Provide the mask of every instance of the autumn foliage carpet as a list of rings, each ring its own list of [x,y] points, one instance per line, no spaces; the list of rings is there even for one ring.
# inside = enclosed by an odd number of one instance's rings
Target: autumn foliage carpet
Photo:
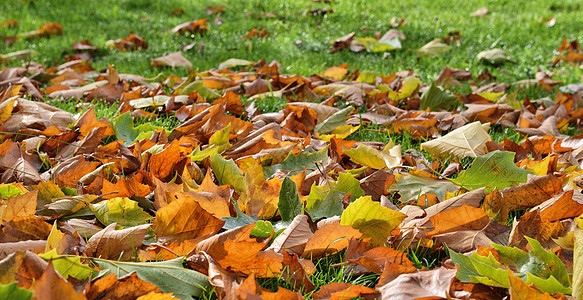
[[[90,61],[98,47],[85,40],[73,43],[68,62],[51,68],[29,61],[21,67],[4,67],[0,73],[0,299],[191,299],[195,297],[229,299],[502,299],[568,299],[583,297],[583,135],[579,134],[583,117],[582,85],[561,83],[544,71],[512,84],[514,88],[535,89],[545,97],[530,99],[519,95],[486,71],[476,74],[466,70],[445,67],[433,82],[423,82],[412,69],[384,74],[338,65],[308,76],[284,73],[281,63],[230,59],[209,70],[195,70],[180,51],[151,60],[151,67],[182,67],[190,70],[186,77],[171,75],[152,78],[122,73],[113,66],[96,71]],[[358,39],[352,33],[331,41],[331,51],[393,51],[402,38],[395,28],[373,39]],[[564,41],[551,65],[582,63],[583,51],[576,41]],[[107,42],[114,51],[138,51],[147,47],[145,39],[133,33],[126,38]],[[479,54],[482,61],[493,66],[512,62],[500,48]],[[206,20],[194,20],[171,29],[178,34],[207,32]],[[437,55],[452,47],[436,39],[417,50],[419,56]],[[63,32],[55,22],[19,38],[51,36]],[[97,118],[97,102],[118,109],[112,118]],[[179,124],[171,127],[156,125],[152,119],[172,116]],[[16,61],[32,54],[26,51],[0,56],[3,62]],[[66,102],[75,104],[77,115],[55,107]],[[382,142],[362,139],[372,131]],[[499,134],[512,131],[514,140]],[[258,29],[248,35],[268,35]],[[454,94],[462,85],[469,91]]]

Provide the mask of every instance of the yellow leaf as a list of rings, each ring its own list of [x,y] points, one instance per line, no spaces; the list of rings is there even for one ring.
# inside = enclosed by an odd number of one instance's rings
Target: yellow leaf
[[[478,94],[478,95],[490,101],[492,101],[494,102],[498,99],[505,93],[503,92],[494,92],[487,91],[479,93]]]
[[[401,89],[397,92],[393,91],[389,89],[388,93],[388,97],[396,101],[409,97],[417,90],[419,86],[422,82],[420,79],[414,76],[409,76],[403,80]]]
[[[267,181],[265,180],[262,165],[258,162],[248,168],[245,172],[245,180],[247,188],[247,192],[242,194],[240,199],[244,205],[244,211],[248,214],[264,219],[268,219],[274,216],[277,210],[277,205],[279,201],[279,194],[283,180],[276,177]]]
[[[383,245],[391,234],[391,231],[397,227],[406,216],[405,214],[398,212],[386,207],[381,206],[379,202],[374,202],[370,196],[365,196],[359,198],[353,202],[342,213],[340,225],[349,225],[363,233],[363,237],[371,237],[373,242],[377,244]]]
[[[53,249],[56,249],[58,254],[61,254],[58,250],[61,241],[65,235],[65,234],[58,230],[57,226],[58,222],[54,222],[50,233],[47,239],[47,242],[45,248],[45,253],[48,252]]]

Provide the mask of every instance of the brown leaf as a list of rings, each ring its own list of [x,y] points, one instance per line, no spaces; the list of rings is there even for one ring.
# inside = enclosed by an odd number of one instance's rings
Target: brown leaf
[[[486,7],[482,7],[471,13],[470,16],[479,17],[483,17],[489,14],[490,12],[488,8]]]
[[[0,261],[0,284],[7,284],[18,280],[18,286],[28,289],[32,286],[32,284],[40,278],[47,267],[48,263],[37,255],[29,251],[18,251],[10,254],[5,258]]]
[[[360,186],[364,191],[366,195],[372,195],[373,200],[377,200],[383,195],[388,195],[388,190],[391,185],[396,182],[394,175],[389,173],[387,170],[382,169],[376,171],[370,175],[360,180]]]
[[[72,285],[57,272],[55,270],[51,262],[49,262],[48,266],[40,278],[34,282],[32,289],[34,292],[32,299],[37,300],[55,300],[68,299],[75,300],[88,299],[81,293],[77,293]]]
[[[531,208],[542,203],[562,191],[562,177],[551,174],[543,176],[538,176],[529,174],[527,178],[527,182],[516,186],[505,188],[498,192],[496,189],[485,197],[482,207],[487,214],[492,218],[499,216],[496,221],[500,223],[505,224],[508,218],[508,212],[518,210]]]
[[[282,253],[283,250],[293,254],[302,255],[308,241],[313,235],[313,233],[308,223],[308,217],[305,215],[298,215],[282,233],[275,238],[268,250],[272,250],[278,253]]]
[[[290,254],[284,250],[283,253],[283,263],[284,269],[282,275],[282,279],[291,284],[294,290],[298,291],[302,291],[304,293],[308,293],[314,290],[315,287],[304,268],[300,263],[296,254]]]
[[[549,240],[563,235],[565,229],[560,222],[550,222],[541,220],[540,211],[537,209],[526,213],[521,217],[519,221],[514,221],[512,230],[507,244],[520,249],[525,249],[529,242],[526,240],[525,236],[538,240],[542,245],[546,245]]]
[[[51,230],[52,226],[43,219],[35,216],[24,218],[17,218],[12,221],[4,222],[2,230],[0,234],[0,243],[13,242],[31,240],[46,240]]]
[[[171,32],[179,34],[187,33],[198,33],[201,35],[205,33],[208,29],[208,27],[206,24],[208,21],[208,19],[198,19],[200,20],[196,20],[189,22],[183,23],[179,25],[178,25],[171,30]]]
[[[71,47],[72,50],[81,51],[93,50],[97,50],[98,48],[90,43],[87,39],[86,39],[79,41],[75,41]]]
[[[108,41],[106,44],[120,51],[131,51],[143,49],[148,49],[148,45],[143,38],[131,32],[128,37],[124,39],[119,39],[112,41]]]
[[[427,271],[419,271],[415,273],[403,274],[386,284],[377,288],[384,299],[394,299],[398,300],[413,299],[424,297],[436,296],[437,297],[445,297],[449,290],[450,285],[457,271],[456,269],[449,269],[442,267]]]
[[[29,251],[33,253],[39,254],[45,252],[45,248],[47,241],[45,240],[26,240],[28,241],[8,242],[4,243],[0,243],[0,259],[4,259],[10,254],[20,251]]]
[[[157,286],[150,283],[139,278],[136,272],[131,273],[117,279],[115,274],[113,273],[99,279],[93,283],[91,285],[86,295],[88,300],[109,299],[132,300],[150,293],[162,293]]]
[[[188,239],[192,239],[203,236],[216,234],[224,225],[225,221],[221,220],[205,210],[193,197],[182,197],[172,201],[171,203],[159,209],[157,212],[152,226],[157,236],[159,241],[163,242],[170,241],[182,241]]]
[[[395,279],[402,274],[414,273],[418,271],[416,267],[412,266],[408,266],[388,261],[387,261],[384,266],[383,272],[380,276],[379,281],[377,284],[377,288],[383,286],[389,283]]]
[[[217,235],[212,236],[201,242],[196,246],[192,253],[198,253],[203,251],[212,256],[212,258],[224,268],[230,267],[237,272],[238,269],[247,268],[247,262],[251,261],[256,258],[260,250],[264,248],[269,240],[269,238],[253,237],[249,236],[256,224],[251,224],[234,229],[229,230]]]
[[[192,68],[192,63],[183,56],[182,52],[175,52],[152,60],[149,66],[156,67],[172,67],[170,68],[181,67]]]
[[[254,28],[247,33],[244,37],[245,39],[258,38],[265,38],[270,37],[270,35],[264,27],[260,30],[256,30],[258,29]]]
[[[357,298],[372,299],[379,299],[379,291],[364,286],[341,282],[337,282],[329,284],[320,287],[320,290],[312,295],[314,300],[337,300]]]
[[[66,160],[60,164],[53,168],[56,179],[57,184],[61,186],[66,186],[72,188],[76,187],[78,181],[85,175],[96,169],[101,163],[93,161],[86,160],[85,156],[76,156]]]
[[[111,259],[116,260],[120,259],[124,260],[128,258],[133,254],[132,252],[135,248],[139,248],[150,225],[151,224],[146,224],[121,230],[114,230],[117,224],[113,223],[91,237],[88,241],[85,249],[85,253],[87,256],[105,259]]]

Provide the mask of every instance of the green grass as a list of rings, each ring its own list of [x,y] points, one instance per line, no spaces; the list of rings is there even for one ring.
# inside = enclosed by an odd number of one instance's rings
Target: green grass
[[[195,1],[179,0],[157,1],[144,0],[62,1],[51,0],[35,1],[7,0],[0,9],[0,19],[17,19],[20,25],[15,29],[0,29],[1,35],[12,35],[37,29],[41,23],[60,22],[65,30],[62,36],[38,39],[21,40],[9,48],[0,45],[2,53],[31,48],[41,53],[34,60],[50,66],[63,62],[63,55],[74,41],[85,39],[102,48],[107,40],[127,37],[132,31],[146,39],[150,46],[149,50],[123,53],[109,49],[102,50],[95,63],[98,69],[113,63],[121,72],[153,76],[160,71],[149,67],[150,59],[181,50],[182,46],[193,41],[204,43],[204,51],[200,54],[196,48],[184,54],[200,70],[215,68],[220,62],[233,57],[254,60],[277,60],[284,65],[283,73],[313,74],[331,66],[347,63],[353,68],[376,70],[386,74],[412,68],[426,81],[434,79],[443,67],[467,68],[476,75],[487,68],[500,80],[509,82],[533,77],[538,69],[550,70],[548,63],[554,56],[553,52],[565,38],[582,40],[583,24],[578,21],[582,8],[575,1],[559,0],[538,0],[525,3],[518,1],[464,1],[430,0],[394,2],[357,0],[339,0],[329,3],[315,3],[310,0],[286,1],[282,0],[266,1]],[[407,23],[401,29],[409,39],[402,44],[404,49],[393,51],[388,59],[377,53],[354,53],[347,51],[329,54],[329,41],[354,31],[360,37],[373,36],[375,31],[386,32],[390,27],[390,18],[403,16]],[[406,49],[417,49],[433,39],[444,37],[449,31],[461,30],[462,42],[450,51],[433,58],[421,57]],[[510,58],[518,62],[495,68],[479,64],[476,58],[478,52],[496,47],[507,50]],[[210,30],[204,35],[177,35],[169,32],[175,25],[201,18],[209,18]],[[559,79],[571,82],[578,81],[582,71],[568,65],[556,69]],[[220,17],[223,23],[219,26],[213,24],[214,17],[204,13],[207,6],[225,4],[225,10]],[[271,38],[246,40],[241,39],[250,29],[263,27],[271,34]],[[331,6],[336,12],[323,16],[308,15],[307,10]],[[470,17],[471,12],[483,6],[488,7],[492,13],[484,18]],[[548,27],[536,21],[545,17],[556,17],[555,27]],[[181,16],[168,16],[174,8],[182,8],[186,13]],[[165,73],[186,74],[186,70],[164,70]],[[276,18],[261,18],[261,13],[274,13]],[[303,41],[301,48],[296,46],[296,41]]]

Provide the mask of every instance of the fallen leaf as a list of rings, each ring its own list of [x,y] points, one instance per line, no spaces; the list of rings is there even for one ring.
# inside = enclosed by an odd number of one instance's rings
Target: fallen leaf
[[[142,225],[121,230],[115,230],[116,224],[115,222],[91,237],[87,242],[85,250],[85,254],[91,257],[94,257],[106,259],[127,259],[133,254],[132,251],[140,246],[145,236],[150,224]]]
[[[152,292],[161,292],[157,286],[138,278],[136,271],[118,278],[113,273],[99,279],[93,283],[91,285],[86,295],[90,299],[121,299],[126,300],[134,299]]]
[[[154,59],[150,62],[150,66],[155,67],[172,67],[170,68],[181,67],[192,68],[192,63],[183,56],[182,52],[176,52]]]

